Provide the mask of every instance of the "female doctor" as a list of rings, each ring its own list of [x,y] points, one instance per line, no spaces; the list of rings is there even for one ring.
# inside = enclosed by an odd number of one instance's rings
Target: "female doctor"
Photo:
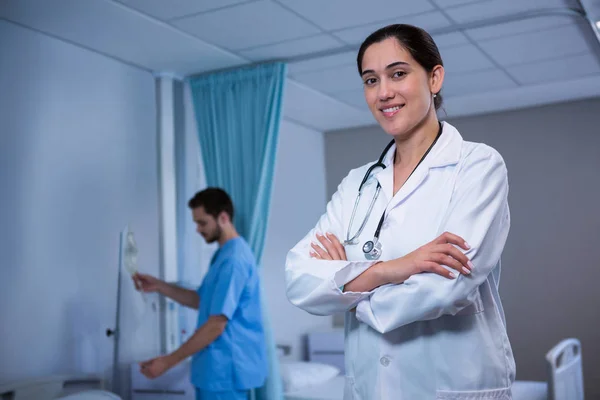
[[[440,92],[444,78],[443,62],[432,38],[422,29],[407,25],[391,25],[374,32],[361,45],[357,58],[358,70],[363,82],[366,102],[382,129],[393,138],[379,160],[350,171],[342,181],[316,226],[289,252],[286,262],[287,296],[293,304],[313,314],[322,315],[345,312],[345,345],[346,379],[344,399],[397,399],[510,400],[515,366],[498,291],[500,260],[509,229],[508,186],[505,164],[499,153],[487,145],[465,141],[456,128],[446,122],[439,122],[435,111],[441,104]]]

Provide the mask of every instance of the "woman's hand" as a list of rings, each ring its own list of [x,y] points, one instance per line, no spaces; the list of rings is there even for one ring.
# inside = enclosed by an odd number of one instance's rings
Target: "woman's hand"
[[[385,284],[398,284],[402,283],[415,274],[426,272],[434,273],[450,279],[455,279],[457,275],[453,272],[446,269],[442,265],[446,266],[465,275],[470,274],[473,266],[468,258],[457,246],[465,250],[471,248],[462,237],[446,232],[434,240],[406,255],[396,259],[376,263],[361,275],[352,281],[345,285],[345,291],[368,291]],[[321,260],[347,260],[345,249],[335,235],[328,233],[324,235],[316,234],[319,244],[312,242],[310,257]]]
[[[311,243],[312,251],[310,252],[310,256],[317,259],[324,260],[347,260],[345,250],[343,246],[336,236],[330,233],[326,233],[325,235],[317,234],[317,238],[321,245],[313,242]]]
[[[388,283],[397,284],[401,283],[408,279],[412,275],[425,272],[431,272],[452,279],[458,277],[455,273],[446,269],[441,265],[445,265],[465,275],[470,274],[474,266],[468,258],[457,246],[465,250],[471,248],[462,237],[446,232],[437,238],[429,243],[400,258],[378,264],[383,271],[385,279]]]

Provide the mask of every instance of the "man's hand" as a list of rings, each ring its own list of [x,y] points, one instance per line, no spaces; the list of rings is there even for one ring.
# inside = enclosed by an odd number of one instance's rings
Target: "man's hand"
[[[148,293],[160,291],[161,286],[165,285],[163,281],[152,276],[147,274],[135,273],[132,277],[133,281],[135,285],[136,289]]]
[[[311,243],[312,251],[310,252],[310,256],[317,259],[324,260],[347,260],[345,250],[343,246],[336,236],[330,233],[326,233],[325,235],[318,234],[316,235],[321,245],[315,243]]]
[[[153,379],[159,377],[176,364],[170,355],[160,356],[150,360],[146,361],[140,363],[140,369],[143,375],[150,379]]]

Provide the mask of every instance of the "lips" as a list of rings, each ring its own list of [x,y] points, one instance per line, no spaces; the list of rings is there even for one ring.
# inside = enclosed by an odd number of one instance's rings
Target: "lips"
[[[389,118],[393,116],[401,110],[404,106],[403,104],[401,105],[394,105],[388,106],[384,108],[380,108],[380,110],[386,118]]]

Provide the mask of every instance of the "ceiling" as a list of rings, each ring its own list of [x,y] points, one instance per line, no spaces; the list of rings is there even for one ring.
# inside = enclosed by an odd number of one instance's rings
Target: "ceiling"
[[[361,82],[355,66],[356,51],[361,42],[369,33],[389,23],[408,23],[423,27],[432,34],[442,54],[447,72],[443,89],[446,113],[449,117],[470,115],[600,96],[600,45],[577,0],[168,0],[167,0],[1,0],[0,18],[106,55],[157,74],[169,74],[180,77],[258,62],[281,60],[289,62],[289,76],[285,104],[285,118],[321,131],[373,124],[374,120],[364,102]],[[598,6],[595,0],[586,0],[587,16],[595,21],[589,10]]]

